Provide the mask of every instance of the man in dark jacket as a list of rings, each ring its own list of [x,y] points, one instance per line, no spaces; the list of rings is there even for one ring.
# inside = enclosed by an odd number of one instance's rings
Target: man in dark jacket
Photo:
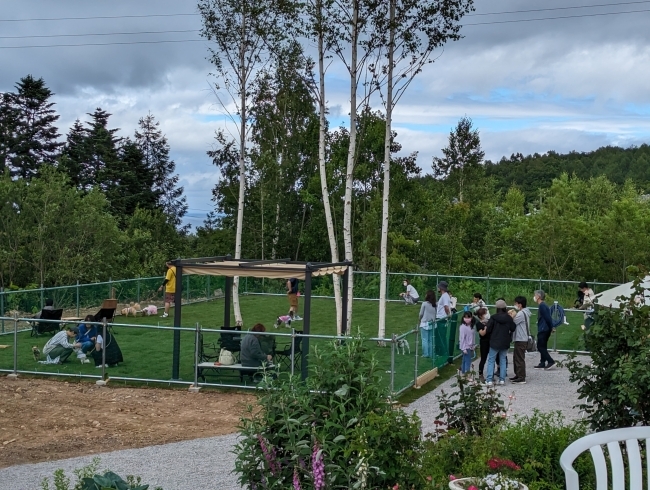
[[[495,305],[496,307],[496,314],[492,316],[488,322],[487,329],[487,334],[490,338],[490,349],[488,359],[488,369],[486,385],[489,387],[493,385],[493,379],[495,368],[496,358],[499,357],[500,372],[499,375],[499,385],[505,385],[506,372],[507,354],[511,341],[513,332],[517,329],[512,317],[507,312],[507,303],[503,300],[498,300]]]
[[[544,301],[546,293],[542,290],[536,290],[534,293],[534,300],[538,305],[538,315],[537,324],[538,328],[537,341],[537,346],[541,356],[540,363],[533,368],[538,369],[552,370],[555,366],[555,362],[548,352],[548,341],[553,331],[553,322],[550,309]]]

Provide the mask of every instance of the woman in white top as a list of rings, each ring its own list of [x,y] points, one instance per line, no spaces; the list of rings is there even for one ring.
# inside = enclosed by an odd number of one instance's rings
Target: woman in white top
[[[419,299],[419,295],[417,291],[410,283],[407,279],[404,278],[403,285],[406,289],[406,292],[400,293],[400,297],[402,297],[407,305],[417,304]]]
[[[424,302],[422,304],[419,315],[420,326],[421,332],[422,352],[423,357],[427,358],[432,357],[432,336],[433,332],[432,328],[436,320],[436,296],[434,291],[428,290],[426,294]]]

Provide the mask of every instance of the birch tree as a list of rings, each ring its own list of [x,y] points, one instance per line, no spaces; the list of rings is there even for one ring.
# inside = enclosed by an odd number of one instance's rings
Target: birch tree
[[[369,66],[374,84],[380,92],[386,111],[386,126],[384,152],[381,238],[380,251],[380,291],[378,337],[383,339],[385,335],[387,277],[387,251],[388,245],[392,115],[393,109],[413,80],[423,69],[425,65],[432,63],[435,50],[447,42],[460,39],[460,20],[464,15],[473,10],[473,0],[391,0],[377,4],[382,7],[375,9],[373,19],[374,26],[373,30],[381,39],[378,62]]]
[[[218,101],[229,118],[237,126],[236,139],[238,143],[239,173],[239,188],[234,259],[241,259],[243,219],[246,185],[246,173],[247,141],[249,129],[249,117],[248,113],[251,96],[251,88],[277,46],[284,34],[283,27],[288,11],[284,8],[291,5],[271,0],[200,0],[198,6],[202,19],[201,36],[213,42],[210,48],[210,60],[216,69],[214,75],[217,79],[214,91]],[[242,324],[242,318],[238,293],[239,277],[233,277],[233,302],[236,322]]]

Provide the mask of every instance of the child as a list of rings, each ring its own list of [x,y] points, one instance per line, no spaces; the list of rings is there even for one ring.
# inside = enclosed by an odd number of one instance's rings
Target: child
[[[462,355],[461,373],[464,374],[470,371],[473,352],[475,348],[474,333],[472,326],[473,326],[473,314],[467,310],[463,315],[460,328],[459,342]]]
[[[277,328],[284,324],[287,328],[291,328],[291,323],[294,319],[294,311],[290,310],[288,315],[283,315],[278,317],[276,322],[274,326]]]

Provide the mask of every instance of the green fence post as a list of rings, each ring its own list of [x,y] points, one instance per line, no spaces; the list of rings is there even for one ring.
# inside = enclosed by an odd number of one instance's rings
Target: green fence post
[[[139,275],[136,281],[137,289],[137,302],[140,303],[140,277]]]
[[[542,285],[542,279],[540,276],[539,281],[539,289],[542,290],[543,290]]]
[[[0,316],[4,318],[4,295],[5,295],[3,287],[0,287]],[[2,332],[4,335],[5,331],[5,327],[4,320],[1,321],[1,326]]]
[[[109,288],[108,290],[108,294],[107,298],[111,298],[112,286],[112,278],[109,278],[108,284]]]
[[[206,299],[209,300],[212,296],[210,290],[211,290],[210,285],[210,275],[208,275],[207,278],[207,284]]]
[[[79,280],[77,280],[76,285],[76,316],[79,317],[80,311],[80,297],[79,284]]]
[[[489,277],[490,277],[488,273],[487,279],[486,296],[485,302],[488,304],[489,304]]]
[[[44,288],[42,282],[40,288],[41,296],[41,310],[43,309],[44,305]]]

